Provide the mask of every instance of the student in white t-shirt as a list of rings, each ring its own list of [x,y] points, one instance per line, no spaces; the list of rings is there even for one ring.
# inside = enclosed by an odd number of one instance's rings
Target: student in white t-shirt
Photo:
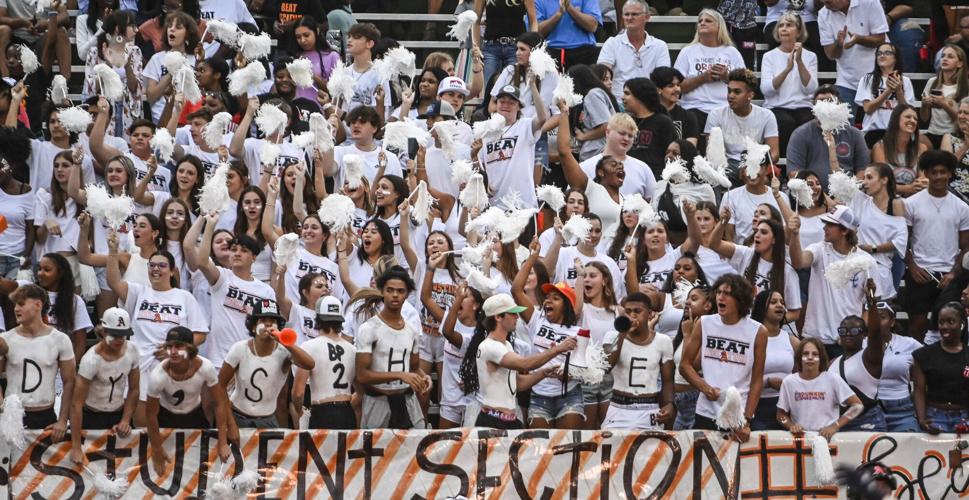
[[[651,167],[641,160],[628,154],[638,140],[639,132],[636,120],[627,113],[616,113],[606,122],[605,139],[605,145],[601,153],[591,156],[578,164],[589,179],[597,178],[597,170],[603,157],[611,157],[623,165],[625,176],[620,187],[620,192],[623,196],[638,193],[647,201],[653,199],[657,181]]]
[[[739,68],[729,71],[727,78],[727,105],[719,107],[710,112],[705,124],[704,133],[709,134],[715,126],[722,129],[728,162],[731,167],[739,166],[743,155],[747,150],[748,139],[770,147],[770,165],[775,164],[780,157],[779,138],[776,118],[771,111],[753,103],[757,86],[757,78],[753,72],[745,68]],[[727,175],[732,175],[735,170],[730,169]]]
[[[729,210],[730,219],[720,221],[725,225],[725,232],[727,239],[736,243],[744,243],[754,232],[754,226],[758,219],[757,212],[760,205],[768,205],[779,210],[782,203],[789,206],[789,198],[787,194],[782,192],[773,192],[770,185],[772,167],[765,162],[761,165],[757,174],[752,177],[746,174],[750,168],[742,165],[739,174],[743,186],[732,189],[723,195],[720,206]]]
[[[297,418],[307,405],[310,411],[308,429],[356,429],[358,419],[354,409],[359,407],[360,394],[351,395],[355,372],[356,349],[351,340],[343,334],[344,310],[342,303],[335,297],[329,296],[320,298],[315,307],[315,327],[319,335],[302,345],[304,350],[316,362],[311,371],[297,367],[292,390],[292,401],[297,410]]]
[[[541,163],[536,156],[536,146],[542,129],[549,117],[548,109],[537,87],[535,75],[529,72],[526,79],[535,105],[535,116],[523,114],[524,103],[519,88],[512,85],[501,86],[495,96],[497,104],[496,113],[505,119],[504,129],[500,137],[496,140],[485,143],[480,138],[473,143],[471,155],[479,166],[486,171],[492,202],[500,200],[507,195],[517,192],[526,206],[537,206],[535,187],[540,173]]]
[[[967,56],[960,46],[948,44],[940,51],[939,70],[936,76],[928,79],[921,98],[920,114],[923,121],[928,121],[928,129],[926,135],[932,142],[935,149],[940,147],[944,135],[959,131],[957,124],[959,103],[969,92],[966,73],[967,67]]]
[[[49,294],[37,285],[29,284],[18,287],[10,296],[19,326],[0,334],[0,356],[5,357],[5,370],[7,378],[5,397],[16,395],[20,398],[24,409],[23,424],[28,430],[50,430],[52,442],[60,442],[65,436],[72,405],[75,380],[75,362],[70,340],[67,335],[43,323],[49,308]],[[62,384],[60,407],[55,414],[56,390],[58,371]]]
[[[543,350],[525,357],[515,352],[512,342],[512,337],[519,319],[519,315],[528,308],[518,305],[509,294],[498,293],[485,300],[482,309],[483,316],[470,342],[460,368],[460,378],[464,385],[465,395],[477,394],[481,404],[481,409],[474,423],[475,427],[483,427],[503,429],[520,429],[524,427],[518,416],[516,395],[519,390],[526,390],[558,371],[559,364],[545,366],[553,359],[574,349],[577,341],[572,337],[567,337]]]
[[[275,177],[282,174],[280,167],[292,165],[305,160],[305,152],[288,140],[293,127],[291,106],[281,99],[275,98],[261,104],[257,97],[250,97],[246,111],[234,133],[228,146],[228,151],[232,158],[243,163],[247,169],[250,182],[264,187],[263,176]],[[287,121],[281,128],[269,131],[259,129],[265,135],[261,138],[248,137],[253,119],[264,108],[275,108],[288,116]],[[266,165],[262,163],[263,151],[266,147],[278,147],[279,151],[274,165]],[[332,149],[323,154],[318,164],[330,165],[333,152]]]
[[[582,267],[591,262],[600,262],[608,269],[613,297],[618,301],[626,295],[623,283],[623,275],[614,261],[598,249],[603,231],[603,223],[595,213],[577,217],[583,217],[588,220],[591,226],[588,236],[584,240],[578,241],[572,246],[562,248],[562,233],[557,231],[550,248],[545,254],[544,261],[547,268],[552,270],[551,282],[564,282],[573,287]],[[577,266],[577,261],[582,266]]]
[[[374,45],[381,40],[381,33],[372,23],[358,23],[351,26],[347,34],[347,53],[353,61],[347,68],[355,82],[353,95],[349,102],[337,102],[344,112],[348,112],[360,106],[367,106],[376,108],[382,120],[389,118],[391,109],[390,88],[388,81],[382,83],[372,61]]]
[[[294,366],[300,369],[311,370],[315,367],[315,360],[296,344],[297,336],[292,329],[279,331],[285,322],[275,302],[266,299],[253,305],[251,312],[246,319],[246,327],[251,338],[232,345],[219,372],[220,387],[234,387],[229,397],[232,415],[228,420],[230,438],[236,439],[239,428],[278,428],[286,425],[278,420],[277,403]]]
[[[805,432],[817,432],[829,441],[838,430],[859,415],[863,408],[861,401],[844,380],[835,374],[827,370],[828,358],[824,347],[818,338],[807,338],[798,345],[794,357],[794,373],[786,376],[781,384],[777,406],[777,421],[792,434],[799,435]],[[842,415],[840,410],[843,405],[849,407]]]
[[[228,443],[228,431],[229,401],[224,387],[219,384],[217,371],[207,359],[199,355],[193,338],[195,334],[186,327],[176,326],[167,332],[162,350],[166,357],[147,374],[147,432],[151,448],[151,460],[158,475],[163,474],[169,466],[171,459],[166,450],[159,428],[186,429],[209,429],[213,427],[208,415],[214,415],[218,436],[218,454],[223,462],[227,461],[231,453]]]
[[[726,23],[722,15],[714,9],[703,9],[697,17],[696,34],[692,42],[679,52],[673,67],[685,76],[685,80],[681,83],[683,108],[694,114],[700,129],[704,128],[708,113],[726,104],[727,90],[726,84],[728,73],[733,69],[746,67],[739,51],[735,48]]]
[[[818,25],[821,44],[828,59],[836,62],[837,78],[835,85],[838,90],[841,102],[854,103],[857,86],[863,75],[874,64],[876,48],[887,40],[889,28],[882,3],[877,0],[826,0],[818,15]]]
[[[350,144],[338,145],[332,151],[332,162],[323,161],[324,171],[328,176],[334,176],[334,186],[344,186],[348,180],[346,176],[347,165],[351,162],[360,162],[362,166],[361,171],[369,186],[372,186],[371,193],[375,192],[376,180],[386,174],[402,176],[402,167],[397,156],[386,150],[376,141],[375,136],[380,130],[384,123],[376,109],[369,106],[360,106],[350,111],[345,118],[345,123],[348,128]]]
[[[443,348],[443,365],[441,371],[440,423],[438,428],[443,429],[461,427],[466,418],[466,411],[471,399],[463,389],[460,368],[478,327],[478,320],[483,318],[482,308],[484,301],[480,292],[471,288],[462,282],[457,288],[454,298],[454,303],[448,308],[441,327],[441,333],[445,341]]]
[[[675,368],[673,359],[674,351],[671,337],[656,333],[651,300],[644,293],[633,293],[622,302],[630,326],[626,330],[620,331],[614,347],[608,358],[614,381],[612,398],[602,428],[609,429],[650,430],[671,429],[676,411],[673,400],[673,383]]]
[[[129,128],[130,151],[124,152],[110,145],[105,139],[105,130],[107,126],[110,104],[105,98],[101,97],[98,102],[98,114],[92,129],[89,143],[92,155],[95,161],[107,169],[109,162],[117,157],[122,156],[130,160],[138,176],[132,182],[132,189],[126,192],[132,193],[135,182],[147,176],[147,161],[154,153],[150,145],[156,126],[153,122],[143,119],[135,120]],[[149,189],[153,191],[167,191],[171,177],[171,171],[166,168],[160,170],[150,178]]]
[[[173,76],[165,65],[166,57],[169,52],[177,52],[184,56],[187,64],[194,68],[196,61],[194,50],[200,41],[198,23],[189,15],[181,11],[174,11],[166,15],[164,21],[164,31],[166,36],[162,37],[162,46],[165,50],[155,53],[144,67],[143,77],[146,88],[146,98],[151,107],[151,117],[154,122],[159,123],[166,104],[165,98],[173,88],[177,88],[173,81]]]
[[[883,135],[888,128],[892,111],[900,105],[910,104],[915,98],[912,82],[908,77],[902,75],[902,61],[896,45],[890,43],[882,43],[876,48],[874,70],[860,79],[854,103],[864,110],[862,131],[866,133],[866,142],[871,148]]]
[[[95,330],[100,340],[82,357],[78,370],[71,417],[71,428],[77,430],[109,429],[123,439],[130,434],[140,386],[139,353],[133,343],[127,341],[133,334],[129,314],[122,308],[110,308],[102,317],[99,325]],[[82,448],[82,432],[71,432],[72,446],[71,457],[75,464],[86,463]]]
[[[418,352],[420,331],[407,323],[401,313],[408,295],[414,292],[415,285],[408,272],[400,266],[394,266],[377,277],[376,284],[382,296],[382,307],[378,313],[360,326],[355,336],[356,356],[356,380],[364,390],[360,428],[367,429],[379,428],[420,429],[425,427],[425,418],[420,408],[416,393],[425,393],[431,389],[431,378],[420,369]]]

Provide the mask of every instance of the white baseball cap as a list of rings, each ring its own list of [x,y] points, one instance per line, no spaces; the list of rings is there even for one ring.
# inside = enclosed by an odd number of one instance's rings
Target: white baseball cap
[[[844,205],[838,205],[829,212],[820,216],[819,219],[823,222],[842,226],[846,229],[853,231],[858,231],[859,224],[850,208]]]
[[[100,324],[104,329],[106,334],[117,337],[130,337],[133,333],[131,327],[130,317],[126,310],[116,307],[112,307],[105,311],[102,316]]]
[[[321,321],[344,321],[344,311],[342,303],[338,298],[331,296],[324,296],[319,299],[316,305],[316,316]]]
[[[440,82],[438,93],[439,96],[446,92],[456,92],[466,97],[470,93],[465,83],[461,78],[452,76],[446,78]]]
[[[520,313],[524,311],[526,307],[518,305],[510,295],[502,293],[494,295],[485,300],[483,307],[485,315],[489,317],[496,316],[500,314],[511,313]]]

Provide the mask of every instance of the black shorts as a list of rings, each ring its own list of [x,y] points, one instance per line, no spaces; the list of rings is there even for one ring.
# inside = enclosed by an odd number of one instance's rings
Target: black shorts
[[[523,429],[523,425],[520,420],[506,421],[493,416],[482,410],[478,415],[475,421],[475,427],[479,427],[510,430],[514,430]]]
[[[84,407],[82,412],[83,416],[83,428],[87,430],[103,430],[110,429],[119,423],[123,415],[123,408],[112,412],[100,412]]]
[[[942,291],[935,280],[930,280],[926,283],[922,284],[918,284],[907,269],[904,276],[905,284],[903,291],[905,308],[914,315],[928,315],[931,311],[935,304],[937,299]],[[937,279],[942,280],[942,273],[930,273]]]
[[[702,430],[721,431],[714,420],[696,413],[693,428],[697,430]]]
[[[42,430],[57,422],[57,416],[52,406],[50,409],[35,411],[25,411],[25,413],[23,421],[26,428],[32,430]]]
[[[340,401],[317,404],[310,407],[310,412],[309,429],[325,429],[346,430],[358,428],[356,417],[350,401]]]
[[[189,412],[184,414],[177,414],[159,406],[158,419],[159,427],[164,428],[189,429],[209,429],[210,425],[200,404],[200,406]]]

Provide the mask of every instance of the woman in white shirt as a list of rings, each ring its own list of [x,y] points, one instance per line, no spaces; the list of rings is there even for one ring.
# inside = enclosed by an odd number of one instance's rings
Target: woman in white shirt
[[[883,136],[888,128],[892,111],[900,105],[909,104],[915,97],[911,80],[902,74],[902,62],[897,46],[887,41],[877,47],[874,69],[859,81],[854,104],[863,107],[864,113],[862,130],[865,134],[866,142],[870,148]]]
[[[878,300],[875,304],[883,339],[887,339],[882,366],[882,371],[878,389],[878,398],[885,414],[886,432],[920,432],[921,428],[916,417],[914,401],[911,392],[911,386],[914,360],[912,354],[924,345],[910,336],[896,334],[896,317],[895,306],[888,301]],[[869,310],[869,315],[874,312]]]
[[[920,117],[924,121],[928,121],[928,129],[926,135],[935,149],[939,148],[944,135],[957,131],[956,122],[959,102],[969,94],[969,79],[966,74],[967,68],[967,57],[962,48],[952,44],[948,44],[942,49],[939,64],[939,70],[936,76],[929,79],[926,84],[921,99]]]
[[[162,45],[165,50],[154,54],[145,67],[142,75],[146,86],[146,98],[151,107],[153,121],[159,122],[165,106],[164,98],[173,88],[173,77],[164,66],[164,62],[169,52],[176,52],[181,54],[186,58],[186,63],[194,67],[196,59],[193,51],[200,41],[200,35],[198,31],[198,25],[192,17],[182,11],[175,11],[165,15],[164,26],[166,36],[162,38]]]
[[[179,283],[185,290],[192,290],[190,275],[182,252],[184,239],[190,228],[190,222],[191,209],[187,202],[179,198],[169,198],[162,206],[160,212],[164,229],[160,234],[162,242],[160,248],[167,250],[175,258],[177,271],[179,275]]]
[[[889,164],[877,163],[866,167],[862,183],[863,193],[856,194],[849,205],[859,222],[858,237],[858,248],[872,255],[876,262],[875,278],[880,287],[882,299],[895,297],[905,266],[899,265],[895,270],[894,259],[905,255],[908,243],[908,227],[905,221],[905,203],[896,194],[895,178]]]
[[[872,163],[887,163],[892,167],[898,193],[905,198],[923,190],[928,184],[928,179],[917,169],[918,159],[923,153],[931,148],[931,142],[920,133],[917,110],[912,106],[907,104],[899,104],[891,113],[888,124],[883,137],[872,148],[871,159]]]
[[[580,326],[590,332],[590,343],[600,347],[608,353],[613,346],[607,339],[607,334],[614,329],[614,320],[623,313],[615,293],[614,282],[620,277],[614,276],[601,261],[592,261],[583,266],[577,257],[574,264],[578,274],[575,281],[576,299],[576,314],[580,317]],[[610,405],[613,383],[612,373],[606,373],[599,385],[582,384],[586,429],[599,430]]]
[[[727,76],[731,70],[746,67],[743,58],[734,45],[729,33],[729,29],[722,15],[714,9],[702,9],[697,17],[696,34],[692,42],[679,52],[673,67],[684,75],[685,79],[681,84],[683,108],[693,113],[696,118],[699,130],[704,130],[707,114],[720,107],[727,105]]]
[[[817,338],[807,338],[797,346],[794,357],[795,373],[786,376],[781,385],[776,414],[777,422],[793,434],[798,435],[808,432],[817,432],[826,439],[830,441],[834,434],[862,412],[862,403],[841,378],[827,370],[828,359],[824,347]],[[844,404],[850,408],[842,415],[839,408]]]
[[[781,151],[786,151],[787,140],[797,127],[813,119],[812,106],[812,96],[818,85],[817,74],[818,68],[817,55],[803,47],[803,43],[807,40],[808,34],[803,21],[799,15],[793,12],[785,12],[779,19],[773,29],[773,37],[781,45],[764,54],[761,65],[761,90],[765,96],[763,106],[773,112],[777,120]]]
[[[78,205],[68,194],[68,184],[73,168],[80,168],[80,161],[74,161],[81,157],[80,150],[76,149],[72,151],[63,151],[54,157],[53,174],[49,189],[37,189],[33,212],[35,232],[35,244],[39,245],[40,253],[56,252],[68,259],[73,270],[77,268],[78,263],[75,249],[78,241],[79,227],[76,218],[78,211]]]
[[[484,320],[483,306],[484,300],[479,292],[462,283],[457,287],[454,302],[448,310],[441,327],[441,332],[446,342],[443,347],[443,364],[441,372],[440,429],[461,427],[472,399],[463,391],[460,369],[475,333],[479,322]]]
[[[366,222],[362,229],[358,244],[354,242],[355,236],[338,235],[336,247],[340,277],[348,296],[352,296],[360,289],[374,286],[374,270],[379,259],[384,256],[396,258],[394,252],[393,235],[387,223],[376,217]]]
[[[751,428],[755,430],[782,430],[776,418],[776,410],[778,399],[778,391],[784,378],[793,372],[794,353],[799,343],[795,328],[785,320],[786,307],[782,294],[776,291],[764,291],[756,295],[750,319],[760,322],[766,330],[768,335],[764,373],[764,385]]]
[[[233,228],[234,234],[245,234],[251,237],[260,245],[261,249],[252,267],[253,276],[257,279],[266,283],[270,282],[270,276],[274,264],[272,254],[272,248],[266,240],[261,229],[261,224],[264,212],[267,205],[267,199],[265,194],[258,186],[245,186],[240,195],[236,213],[236,221]]]

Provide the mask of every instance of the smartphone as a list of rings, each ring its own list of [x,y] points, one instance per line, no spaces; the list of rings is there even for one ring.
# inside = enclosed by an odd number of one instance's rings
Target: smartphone
[[[407,145],[407,151],[408,157],[412,160],[416,159],[417,154],[419,149],[418,142],[416,138],[408,138]]]
[[[941,97],[943,94],[941,89],[933,89],[930,91],[930,95],[937,97]]]

